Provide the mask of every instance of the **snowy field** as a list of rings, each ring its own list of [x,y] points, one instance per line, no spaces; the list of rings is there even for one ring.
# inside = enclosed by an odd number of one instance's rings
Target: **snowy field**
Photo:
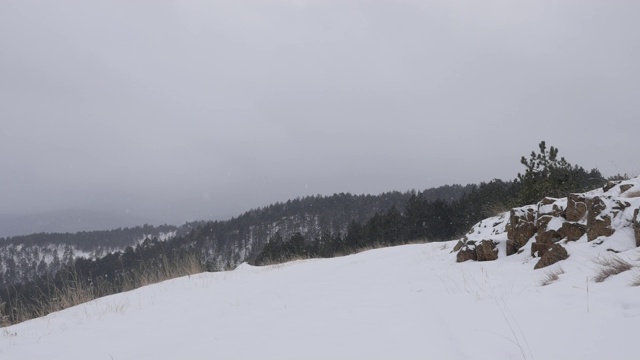
[[[112,296],[0,330],[0,360],[27,359],[69,360],[104,359],[417,359],[640,359],[637,343],[640,320],[640,288],[628,284],[638,273],[637,268],[596,283],[592,280],[597,268],[593,258],[604,255],[590,243],[580,241],[567,245],[572,257],[558,264],[566,271],[555,283],[540,286],[543,277],[559,265],[533,271],[534,262],[525,253],[491,262],[468,262],[457,264],[451,250],[455,242],[414,245],[375,250],[339,258],[303,261],[261,268],[243,265],[231,272],[209,273],[178,279]],[[617,255],[638,265],[639,249],[631,249]]]

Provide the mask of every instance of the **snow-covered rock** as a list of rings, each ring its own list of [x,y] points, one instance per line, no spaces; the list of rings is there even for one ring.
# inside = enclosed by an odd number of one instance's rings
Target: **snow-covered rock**
[[[603,188],[582,194],[571,194],[566,198],[555,199],[546,197],[537,204],[512,209],[498,216],[484,220],[475,225],[456,247],[458,261],[480,260],[477,255],[478,244],[484,241],[491,241],[499,252],[495,259],[499,258],[501,253],[507,256],[529,250],[531,256],[542,258],[534,267],[538,268],[547,266],[571,256],[565,249],[567,242],[577,242],[586,246],[590,242],[608,248],[607,244],[618,248],[623,243],[622,249],[640,245],[640,191],[632,191],[640,188],[640,178],[606,184]],[[621,235],[616,240],[608,241],[618,231]],[[494,260],[494,258],[484,258],[481,260]],[[553,252],[546,256],[548,250]]]

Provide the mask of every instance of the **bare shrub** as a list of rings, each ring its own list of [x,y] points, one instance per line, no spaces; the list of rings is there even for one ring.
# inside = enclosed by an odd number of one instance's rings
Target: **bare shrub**
[[[601,258],[597,258],[592,261],[599,265],[599,268],[594,279],[595,282],[602,282],[611,276],[619,274],[625,271],[631,270],[633,267],[633,265],[617,256],[613,255],[615,256],[610,256]]]
[[[559,266],[556,268],[546,272],[544,277],[541,279],[540,284],[541,286],[545,286],[550,284],[558,280],[559,280],[559,275],[564,274],[564,269],[563,271],[562,267]]]

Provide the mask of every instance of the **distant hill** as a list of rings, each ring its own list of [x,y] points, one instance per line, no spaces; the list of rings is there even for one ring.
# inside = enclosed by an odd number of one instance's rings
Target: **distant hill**
[[[6,237],[39,233],[72,233],[83,231],[108,230],[125,227],[134,227],[151,222],[146,219],[140,217],[110,212],[76,209],[68,209],[57,211],[45,212],[30,214],[0,214],[0,238]]]
[[[256,255],[276,232],[286,237],[299,232],[312,239],[326,233],[332,234],[345,233],[350,222],[365,222],[378,213],[383,213],[392,208],[403,209],[415,192],[395,192],[374,195],[355,195],[347,193],[335,194],[331,196],[309,196],[250,210],[236,217],[222,221],[202,221],[187,223],[179,227],[170,225],[154,226],[149,225],[125,227],[115,226],[113,230],[101,230],[108,221],[133,221],[133,219],[109,219],[105,214],[94,212],[68,211],[30,217],[23,217],[12,224],[15,229],[21,223],[23,227],[20,232],[30,234],[0,238],[0,285],[27,281],[37,275],[50,274],[78,257],[97,258],[123,250],[128,246],[136,247],[146,238],[164,241],[172,239],[166,245],[166,250],[177,247],[186,249],[197,244],[209,269],[220,269],[233,267]],[[423,191],[422,198],[430,200],[454,201],[473,190],[473,185],[449,185]],[[6,221],[11,222],[12,217],[4,217]],[[4,233],[10,233],[7,226]]]

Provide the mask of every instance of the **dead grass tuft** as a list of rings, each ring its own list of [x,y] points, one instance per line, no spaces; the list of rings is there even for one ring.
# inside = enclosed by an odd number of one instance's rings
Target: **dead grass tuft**
[[[558,266],[557,268],[546,272],[544,277],[541,279],[540,284],[542,286],[546,286],[558,280],[559,280],[559,275],[564,274],[564,269],[563,271],[562,267]]]
[[[597,258],[592,261],[599,265],[599,268],[594,279],[595,282],[602,282],[610,277],[632,269],[633,265],[617,256],[614,255],[601,258]]]

